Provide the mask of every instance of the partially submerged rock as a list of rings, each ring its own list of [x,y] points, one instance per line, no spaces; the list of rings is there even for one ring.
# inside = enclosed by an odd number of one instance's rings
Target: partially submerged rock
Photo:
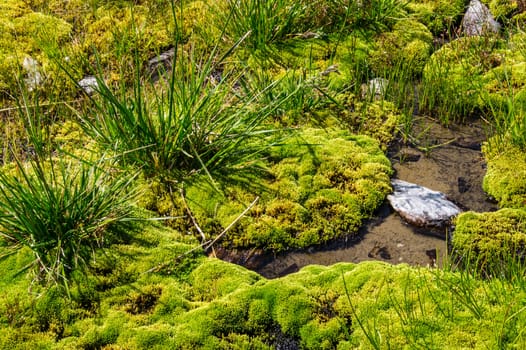
[[[462,25],[464,34],[469,36],[480,35],[490,32],[497,33],[501,25],[494,19],[487,6],[482,3],[478,0],[471,0],[462,21]]]
[[[445,194],[415,184],[400,180],[395,179],[391,182],[394,190],[393,194],[386,196],[394,210],[398,212],[408,222],[417,226],[421,226],[444,227],[450,223],[452,218],[461,212],[460,208],[446,198]]]

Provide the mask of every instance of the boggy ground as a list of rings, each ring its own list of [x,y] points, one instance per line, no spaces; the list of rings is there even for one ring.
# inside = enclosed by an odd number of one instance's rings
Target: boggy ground
[[[180,1],[176,9],[161,1],[71,1],[9,0],[0,2],[0,103],[4,130],[2,182],[0,265],[0,349],[47,349],[367,349],[372,348],[479,349],[526,348],[526,284],[524,271],[526,170],[524,106],[525,66],[524,3],[509,1],[486,1],[504,27],[502,33],[458,38],[466,1],[246,1]],[[420,177],[418,164],[432,170],[452,154],[473,154],[475,161],[450,165],[459,172],[431,170],[429,187],[443,191],[459,203],[478,192],[482,161],[471,140],[458,139],[441,148],[435,146],[456,137],[428,136],[427,126],[413,128],[414,84],[422,87],[421,110],[455,132],[473,116],[486,119],[497,136],[483,148],[488,164],[483,188],[505,209],[489,213],[466,212],[459,217],[453,243],[462,263],[438,269],[380,262],[340,263],[329,266],[310,265],[293,274],[270,280],[243,267],[205,256],[202,241],[211,240],[258,195],[220,181],[252,165],[263,166],[270,189],[286,198],[266,194],[240,225],[223,236],[220,245],[284,251],[344,237],[352,228],[352,237],[359,237],[359,227],[380,205],[388,192],[392,169],[384,152],[396,135],[404,137],[428,156],[410,163],[414,148],[393,165],[400,178]],[[138,172],[137,181],[121,182],[119,189],[140,189],[134,209],[140,213],[118,232],[103,225],[116,216],[100,211],[66,223],[69,213],[83,213],[95,203],[88,195],[70,203],[62,190],[76,187],[75,172],[44,172],[39,179],[52,180],[36,188],[32,171],[42,149],[51,151],[39,169],[48,171],[54,162],[64,171],[78,168],[55,157],[66,154],[88,166],[84,152],[103,159],[119,159],[103,175]],[[263,137],[243,138],[247,129],[236,129],[264,120],[256,135],[267,135],[269,129],[305,130],[319,147],[253,148]],[[175,80],[168,98],[157,85],[147,85],[147,60],[176,45]],[[87,97],[74,82],[97,72],[104,96]],[[363,253],[399,261],[395,248],[370,243]],[[54,237],[58,225],[47,225],[52,217],[65,227],[67,247]],[[16,204],[20,203],[42,215],[41,191],[51,210],[40,218]],[[111,188],[94,183],[101,191],[78,192],[111,199]],[[19,230],[6,230],[13,221],[17,229],[29,222],[29,233],[20,240]],[[263,158],[237,163],[248,148]],[[387,83],[368,92],[368,82],[383,77]],[[340,135],[335,146],[321,125]],[[193,186],[194,176],[211,180],[203,187]],[[480,203],[463,204],[466,209],[487,210]],[[40,64],[24,67],[25,56],[31,56]],[[101,166],[78,173],[101,174]],[[245,185],[258,177],[235,178]],[[296,170],[297,158],[304,158],[303,169]],[[19,115],[14,115],[18,102],[24,107]],[[203,224],[201,233],[190,217]],[[209,249],[219,254],[218,243]]]
[[[489,212],[497,209],[497,204],[482,190],[482,184],[486,171],[486,164],[481,151],[481,144],[486,140],[488,131],[486,126],[479,120],[468,124],[445,127],[428,118],[419,118],[415,127],[415,134],[420,134],[420,139],[411,145],[394,144],[388,152],[395,171],[394,177],[421,185],[442,192],[465,211]],[[274,277],[293,272],[308,264],[330,265],[341,261],[356,262],[368,260],[378,260],[396,264],[401,263],[422,266],[430,266],[441,265],[448,254],[448,232],[427,228],[418,228],[408,224],[395,213],[388,204],[384,204],[377,212],[374,218],[365,223],[358,237],[317,249],[278,255],[272,258],[264,257],[258,266],[254,259],[250,261],[250,267],[267,277]]]

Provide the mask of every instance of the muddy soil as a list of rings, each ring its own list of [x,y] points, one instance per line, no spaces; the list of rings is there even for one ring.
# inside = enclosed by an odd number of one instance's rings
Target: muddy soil
[[[411,182],[445,193],[447,197],[464,210],[472,210],[480,212],[497,210],[496,204],[488,199],[481,186],[486,167],[480,148],[483,141],[487,138],[483,125],[479,122],[446,128],[428,119],[421,119],[415,124],[411,145],[397,144],[388,152],[395,171],[395,178]],[[304,266],[312,264],[330,265],[339,262],[358,262],[366,260],[379,260],[395,264],[404,263],[419,266],[431,266],[442,265],[448,254],[447,232],[441,232],[430,229],[414,227],[408,224],[395,213],[388,204],[384,204],[372,219],[365,223],[357,239],[350,241],[340,241],[324,247],[302,251],[291,252],[273,257],[261,251],[253,251],[240,254],[223,252],[222,258],[245,265],[268,278],[273,278],[297,271]]]

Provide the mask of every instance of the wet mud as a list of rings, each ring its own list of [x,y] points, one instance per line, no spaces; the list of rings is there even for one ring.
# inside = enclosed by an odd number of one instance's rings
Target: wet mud
[[[417,266],[441,266],[447,258],[449,232],[411,226],[398,216],[386,202],[362,228],[358,237],[351,241],[338,241],[326,246],[304,251],[297,251],[275,256],[270,256],[260,249],[240,254],[224,251],[221,257],[227,260],[245,265],[268,278],[273,278],[297,271],[304,266],[313,264],[330,265],[340,262],[358,262],[368,260],[379,260],[394,264],[405,263]],[[390,148],[389,155],[395,170],[395,178],[418,184],[443,193],[463,210],[483,212],[497,210],[496,204],[489,199],[482,189],[482,181],[487,167],[481,152],[481,144],[487,137],[485,127],[479,122],[446,128],[428,119],[421,119],[414,126],[413,137],[409,145],[400,143]]]

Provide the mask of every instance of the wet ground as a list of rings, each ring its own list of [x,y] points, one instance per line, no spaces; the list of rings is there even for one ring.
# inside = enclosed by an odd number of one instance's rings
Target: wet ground
[[[393,146],[389,153],[395,172],[395,178],[418,184],[443,193],[464,210],[472,210],[480,212],[497,210],[496,204],[489,200],[482,189],[482,181],[486,167],[480,149],[481,143],[488,137],[481,122],[445,128],[427,119],[420,119],[415,126],[410,146],[399,145]],[[378,211],[375,216],[365,224],[356,240],[350,242],[340,241],[316,250],[293,252],[271,258],[260,252],[245,252],[245,257],[239,262],[268,278],[278,277],[296,271],[304,266],[312,264],[330,265],[339,262],[358,262],[366,260],[380,260],[395,264],[400,263],[423,266],[433,266],[442,264],[447,255],[447,242],[448,232],[414,227],[408,224],[395,213],[386,202]]]

